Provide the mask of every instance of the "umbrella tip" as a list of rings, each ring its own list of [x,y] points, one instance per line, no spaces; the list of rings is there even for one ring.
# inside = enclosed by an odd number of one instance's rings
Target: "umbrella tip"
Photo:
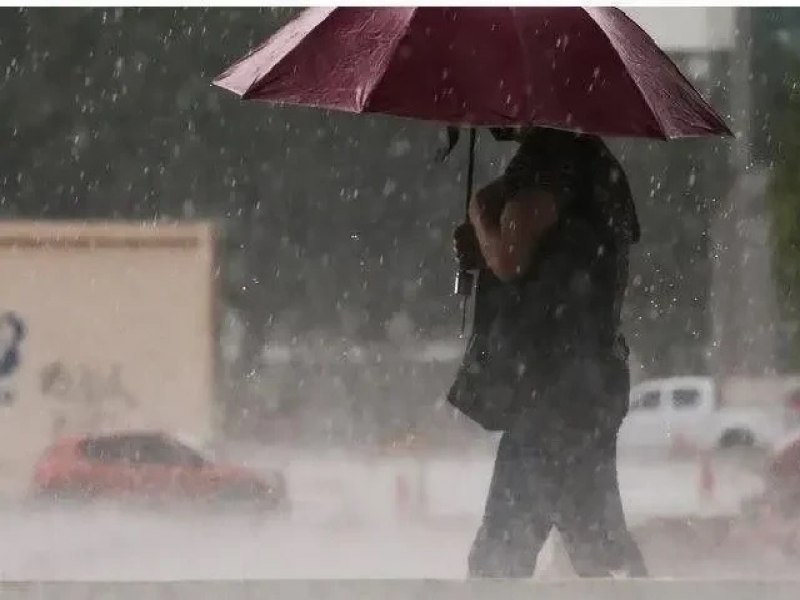
[[[720,117],[717,130],[713,132],[724,137],[736,138],[736,136],[732,130],[725,121],[725,120]]]

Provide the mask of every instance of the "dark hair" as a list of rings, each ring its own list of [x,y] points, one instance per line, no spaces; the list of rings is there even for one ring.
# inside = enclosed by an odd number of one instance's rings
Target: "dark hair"
[[[572,215],[587,219],[603,229],[616,241],[629,244],[638,241],[640,233],[638,220],[629,185],[622,166],[599,136],[550,128],[536,127],[519,132],[520,149],[506,173],[513,188],[515,179],[519,177],[524,180],[532,162],[536,163],[547,162],[551,170],[556,171],[564,168],[573,169],[573,175],[565,180],[574,185],[569,195],[577,201],[569,203],[568,210]],[[603,176],[608,177],[608,181],[601,181]],[[519,166],[514,168],[515,160]]]
[[[579,208],[592,216],[605,226],[615,241],[630,244],[638,242],[640,238],[640,226],[635,205],[625,171],[620,163],[600,137],[592,135],[584,135],[580,138],[581,168],[589,172],[590,183],[585,193],[580,196],[585,204]],[[592,178],[597,173],[605,174],[609,180],[600,186],[601,197],[598,197],[596,183]]]

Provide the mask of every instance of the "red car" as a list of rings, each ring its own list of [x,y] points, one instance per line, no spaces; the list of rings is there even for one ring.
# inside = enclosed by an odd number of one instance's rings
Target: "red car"
[[[800,433],[795,433],[774,447],[767,459],[763,471],[763,491],[752,497],[746,498],[742,504],[743,520],[740,524],[739,533],[743,536],[739,543],[750,543],[765,542],[772,547],[781,549],[785,556],[795,558],[800,556]]]
[[[131,432],[100,436],[90,436],[62,439],[47,450],[36,466],[33,481],[33,492],[37,498],[85,500],[106,499],[186,500],[207,502],[224,501],[246,502],[268,509],[287,509],[288,505],[286,484],[282,473],[276,471],[262,476],[246,468],[215,463],[205,458],[189,447],[161,433]]]

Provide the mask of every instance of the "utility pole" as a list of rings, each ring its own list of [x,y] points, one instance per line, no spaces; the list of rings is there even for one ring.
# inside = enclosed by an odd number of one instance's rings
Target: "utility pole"
[[[752,36],[752,7],[737,7],[734,20],[735,26],[735,33],[731,64],[730,95],[730,104],[733,130],[736,136],[731,157],[734,168],[737,173],[746,173],[751,165],[751,131],[752,127],[751,110],[752,96],[751,92],[752,70],[751,66]]]
[[[736,136],[730,147],[729,162],[732,174],[730,190],[720,201],[711,226],[712,270],[712,315],[715,345],[712,354],[713,375],[719,379],[730,375],[761,376],[773,373],[776,365],[777,343],[775,328],[778,316],[772,272],[769,239],[769,221],[765,199],[769,173],[764,167],[753,164],[752,139],[752,77],[751,56],[753,43],[752,8],[736,8],[734,43],[730,61],[729,100],[731,126]]]
[[[713,336],[713,342],[709,359],[712,375],[720,379],[737,370],[735,319],[741,283],[739,279],[741,269],[737,266],[740,262],[737,226],[738,217],[733,195],[730,191],[717,199],[717,205],[710,222],[710,253],[712,276],[710,304]],[[733,183],[746,171],[749,165],[749,149],[750,127],[749,120],[750,90],[749,86],[751,33],[749,8],[737,7],[732,21],[733,29],[733,43],[729,56],[727,75],[729,125],[736,136],[729,149],[729,162]]]

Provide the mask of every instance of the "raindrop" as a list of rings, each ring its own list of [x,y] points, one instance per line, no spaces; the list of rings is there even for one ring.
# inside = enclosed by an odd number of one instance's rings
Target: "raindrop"
[[[406,139],[400,139],[392,142],[390,145],[388,152],[389,156],[396,158],[407,155],[411,150],[411,143]]]
[[[382,193],[385,197],[389,196],[395,192],[397,188],[397,183],[392,179],[387,179],[383,188]]]

